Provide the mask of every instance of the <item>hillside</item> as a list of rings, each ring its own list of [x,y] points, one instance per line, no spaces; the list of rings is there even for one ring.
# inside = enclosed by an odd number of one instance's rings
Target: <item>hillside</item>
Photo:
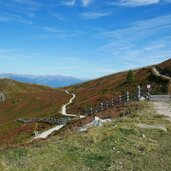
[[[162,74],[167,75],[171,77],[171,59],[168,60],[163,62],[157,66],[157,67]]]
[[[70,107],[70,111],[73,112],[77,112],[90,107],[98,104],[103,101],[117,97],[125,93],[128,91],[132,94],[136,93],[137,89],[137,85],[141,85],[142,91],[146,92],[146,86],[149,82],[150,83],[152,87],[152,94],[164,94],[168,92],[168,81],[162,79],[157,77],[152,73],[151,68],[152,67],[145,67],[143,68],[134,70],[134,81],[131,83],[127,83],[126,80],[128,73],[128,71],[118,73],[104,77],[84,83],[80,84],[70,87],[70,90],[74,92],[76,94],[76,98],[74,102]],[[162,69],[171,68],[171,59],[168,60],[158,65],[155,66],[158,67],[156,68],[161,67]]]
[[[0,102],[0,143],[8,142],[12,143],[13,142],[19,142],[26,138],[30,137],[33,133],[34,130],[39,130],[44,128],[49,127],[49,125],[43,124],[30,124],[24,125],[16,121],[16,119],[21,117],[24,118],[47,116],[59,117],[59,111],[61,106],[68,100],[69,96],[61,90],[49,88],[49,87],[21,83],[13,80],[5,79],[0,79],[0,92],[4,94],[6,99],[4,102]]]
[[[21,117],[25,118],[40,117],[52,116],[56,118],[60,116],[59,111],[61,106],[69,101],[70,95],[67,95],[65,92],[58,89],[53,89],[48,87],[31,84],[26,84],[18,82],[13,80],[7,79],[0,79],[0,93],[4,95],[7,101],[3,102],[0,102],[0,137],[1,143],[5,142],[16,143],[28,138],[33,135],[33,131],[36,130],[40,131],[50,126],[49,125],[43,124],[28,124],[24,125],[16,121],[16,119]],[[131,95],[137,93],[137,85],[141,85],[143,93],[146,93],[146,86],[149,82],[152,86],[152,94],[164,94],[168,93],[168,86],[169,82],[158,77],[154,75],[150,67],[146,67],[134,70],[133,71],[134,75],[134,79],[130,84],[126,81],[127,79],[128,71],[118,73],[73,86],[69,87],[65,87],[62,89],[67,89],[71,92],[73,92],[76,94],[76,98],[66,111],[77,114],[83,110],[89,108],[107,100],[117,97],[129,91]],[[171,67],[171,59],[160,64],[155,66],[157,68],[161,67],[163,69]]]
[[[0,129],[1,135],[0,139],[1,143],[9,143],[9,145],[0,147],[0,170],[90,170],[94,171],[99,170],[118,170],[122,171],[133,170],[148,170],[152,171],[161,170],[171,170],[171,164],[170,151],[171,131],[170,122],[168,118],[157,113],[154,109],[151,104],[146,101],[140,102],[132,102],[108,109],[99,113],[81,119],[75,118],[59,131],[55,132],[45,141],[40,141],[24,142],[32,136],[34,130],[41,130],[50,127],[44,124],[28,124],[24,125],[16,122],[16,117],[53,116],[59,117],[59,109],[71,97],[59,89],[53,89],[41,86],[25,84],[10,80],[5,79],[0,81],[1,91],[7,98],[6,102],[0,102],[0,120],[1,124]],[[67,88],[76,94],[76,99],[70,109],[70,111],[77,112],[83,107],[88,107],[95,104],[110,98],[114,98],[123,93],[127,90],[134,94],[138,83],[144,88],[148,82],[152,85],[152,93],[161,94],[167,94],[168,82],[154,75],[150,67],[134,70],[134,81],[130,83],[125,81],[129,71],[114,74],[88,82]],[[95,116],[102,118],[112,118],[111,122],[104,124],[100,127],[93,126],[85,131],[80,132],[80,127],[91,122]],[[164,68],[170,65],[166,61]]]
[[[33,75],[17,74],[5,73],[1,73],[0,76],[0,78],[7,78],[21,82],[28,83],[44,85],[56,88],[57,87],[62,87],[77,84],[83,82],[83,80],[73,77],[66,76],[54,75]]]
[[[171,170],[171,148],[170,144],[171,140],[171,126],[169,121],[164,117],[155,113],[149,105],[149,104],[139,103],[136,109],[133,107],[129,108],[129,115],[121,118],[116,118],[110,123],[106,124],[101,127],[94,127],[85,132],[79,132],[67,130],[61,132],[45,141],[35,143],[25,147],[18,146],[17,148],[8,149],[0,151],[0,170],[6,170],[10,171],[17,170],[27,171],[30,170],[35,171],[39,170],[46,171],[44,170],[53,171],[88,171],[86,170],[95,171],[99,171],[103,170],[108,171],[135,171],[133,170],[142,171],[167,171]],[[164,125],[164,128],[154,128],[150,129],[138,127],[141,123],[153,125]]]

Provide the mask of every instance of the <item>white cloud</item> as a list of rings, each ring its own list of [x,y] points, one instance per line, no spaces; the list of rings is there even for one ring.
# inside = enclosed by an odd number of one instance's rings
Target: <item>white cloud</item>
[[[59,4],[61,4],[65,6],[75,6],[76,5],[76,1],[79,3],[77,4],[79,4],[84,7],[85,7],[89,6],[92,2],[94,0],[63,0],[59,2],[61,3]]]
[[[52,13],[50,14],[58,20],[62,21],[66,21],[69,20],[62,15],[63,14],[58,13]]]
[[[11,0],[6,2],[5,0],[5,2],[1,0],[0,1],[0,6],[2,11],[7,11],[5,12],[12,13],[18,15],[22,17],[26,16],[30,18],[31,18],[35,17],[38,10],[40,10],[43,5],[43,4],[36,2],[38,1],[32,0]],[[2,12],[1,13],[2,15]]]
[[[21,50],[17,49],[1,49],[0,47],[0,60],[15,61],[27,61],[31,59],[30,55],[32,54],[23,54],[23,52]]]
[[[141,6],[148,5],[157,4],[161,1],[159,0],[121,0],[118,2],[111,3],[114,5],[129,6],[133,6],[131,7],[136,6]]]
[[[84,12],[84,14],[83,12],[81,16],[86,19],[96,19],[102,17],[109,16],[110,14],[111,13],[103,12]]]
[[[111,31],[103,32],[101,34],[101,38],[103,38],[105,43],[97,49],[95,55],[101,57],[105,58],[106,57],[110,57],[111,63],[122,60],[123,69],[127,67],[127,69],[133,67],[132,65],[133,63],[136,67],[146,65],[159,62],[168,58],[171,57],[171,48],[170,50],[171,42],[171,33],[169,32],[171,29],[171,15],[166,15],[146,20],[139,21],[132,24],[131,26]],[[100,34],[96,35],[100,38]]]
[[[39,6],[41,5],[37,2],[33,0],[12,0],[13,2],[24,5],[31,6]]]
[[[53,33],[60,32],[61,32],[61,31],[54,28],[48,27],[49,26],[44,26],[42,29],[42,30]]]
[[[30,20],[28,19],[26,19],[18,15],[10,13],[1,13],[0,16],[0,22],[14,22],[24,24],[29,24],[29,25],[34,23]]]
[[[162,16],[146,20],[142,20],[134,23],[128,27],[123,28],[111,31],[104,32],[103,31],[102,36],[110,38],[117,38],[119,37],[132,39],[147,38],[150,36],[152,36],[155,34],[162,33],[164,29],[165,30],[169,30],[170,27],[171,29],[171,15],[166,15]],[[134,35],[135,35],[136,33],[136,36],[131,36]]]
[[[76,0],[66,0],[68,1],[64,0],[66,1],[61,1],[60,3],[65,6],[75,6],[76,2]]]
[[[89,6],[92,2],[92,0],[80,0],[82,1],[82,5],[85,7]]]
[[[36,35],[30,36],[25,36],[24,38],[28,40],[51,40],[55,39],[53,40],[58,39],[68,39],[79,36],[81,34],[83,34],[81,32],[77,31],[69,32],[62,30],[58,29],[60,30],[46,26],[39,29],[46,31],[46,33]]]

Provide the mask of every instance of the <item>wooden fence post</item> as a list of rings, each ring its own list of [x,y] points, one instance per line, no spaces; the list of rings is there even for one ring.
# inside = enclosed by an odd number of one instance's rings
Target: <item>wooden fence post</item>
[[[104,109],[104,105],[105,104],[101,103],[101,111],[105,110]]]
[[[119,101],[120,105],[122,102],[122,98],[123,97],[119,96]]]
[[[99,107],[100,106],[96,105],[95,113],[98,113],[99,111]]]
[[[93,112],[93,108],[90,108],[90,113],[92,116]]]
[[[106,102],[105,107],[107,110],[109,108],[109,104],[107,100]]]
[[[148,100],[150,100],[151,94],[150,96],[151,90],[151,85],[149,83],[147,86],[147,92]]]
[[[112,99],[112,106],[114,106],[114,99]]]
[[[137,88],[138,90],[138,92],[137,97],[139,101],[141,97],[141,88],[139,84]]]
[[[129,92],[127,90],[126,99],[127,97],[126,101],[129,102],[130,98],[129,97]]]

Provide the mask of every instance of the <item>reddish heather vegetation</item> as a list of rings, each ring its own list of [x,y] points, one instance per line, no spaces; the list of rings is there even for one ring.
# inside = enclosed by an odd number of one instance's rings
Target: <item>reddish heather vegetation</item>
[[[21,83],[11,80],[5,79],[0,79],[0,91],[4,93],[6,97],[6,101],[0,103],[0,143],[15,142],[22,142],[22,140],[28,138],[33,135],[33,130],[39,131],[50,126],[45,124],[37,124],[39,125],[32,124],[24,125],[16,121],[19,117],[26,118],[37,117],[48,116],[59,117],[60,115],[59,111],[61,106],[68,101],[68,99],[71,97],[64,92],[58,89],[54,89],[43,86],[34,85]]]
[[[142,88],[145,94],[146,90],[146,86],[149,82],[150,83],[152,87],[152,93],[155,94],[164,94],[168,92],[168,85],[169,83],[165,80],[158,78],[151,72],[151,67],[145,67],[147,68],[136,69],[138,70],[133,70],[134,75],[134,79],[130,84],[126,81],[128,73],[128,71],[124,72],[122,72],[107,76],[94,80],[81,84],[76,85],[71,87],[71,90],[76,94],[76,98],[74,102],[70,107],[70,112],[75,113],[82,110],[83,109],[89,108],[98,104],[106,100],[110,100],[126,93],[126,91],[128,91],[132,94],[136,92],[137,88],[137,85],[141,85]],[[156,65],[156,67],[160,66],[164,68],[166,67],[170,67],[171,69],[171,59],[158,65]]]
[[[46,116],[61,117],[59,112],[62,105],[66,103],[70,99],[70,95],[67,94],[59,89],[53,89],[48,87],[37,85],[28,84],[20,83],[12,80],[4,79],[0,79],[0,91],[4,94],[6,98],[6,102],[0,102],[0,140],[1,144],[8,143],[19,143],[29,138],[33,135],[33,131],[40,131],[46,128],[50,127],[50,125],[44,124],[37,124],[35,123],[24,125],[16,121],[17,118],[46,117]],[[168,81],[164,80],[155,76],[151,70],[151,67],[141,68],[142,69],[133,70],[134,77],[131,82],[127,82],[128,71],[118,73],[80,84],[73,86],[63,88],[68,90],[76,94],[76,98],[66,111],[76,114],[80,112],[85,109],[95,106],[98,104],[107,100],[110,100],[124,94],[128,91],[133,95],[137,90],[137,85],[141,85],[142,91],[146,91],[146,86],[149,82],[152,87],[152,94],[163,94],[168,93],[170,84]],[[125,112],[127,107],[125,105],[106,110],[97,115],[102,118],[111,117],[116,117]],[[95,115],[93,115],[83,119],[70,122],[67,127],[70,128],[84,124],[92,121]],[[160,69],[165,70],[165,68],[171,68],[171,59],[160,64],[155,66]]]

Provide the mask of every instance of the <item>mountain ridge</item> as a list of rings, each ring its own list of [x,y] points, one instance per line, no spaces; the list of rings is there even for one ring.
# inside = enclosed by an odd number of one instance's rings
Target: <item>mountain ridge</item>
[[[39,75],[23,74],[4,73],[0,73],[0,78],[4,78],[13,79],[13,80],[25,83],[28,83],[37,84],[49,86],[55,88],[59,87],[63,87],[73,85],[84,82],[85,80],[70,76],[54,75]]]

